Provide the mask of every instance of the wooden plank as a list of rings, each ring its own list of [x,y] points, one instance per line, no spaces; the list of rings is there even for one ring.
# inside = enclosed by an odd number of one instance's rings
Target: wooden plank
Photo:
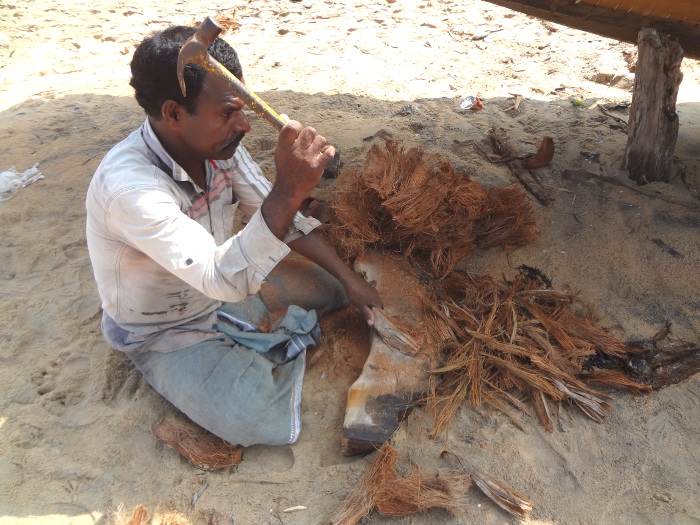
[[[381,252],[369,252],[355,262],[355,270],[365,275],[366,280],[374,283],[381,296],[387,313],[393,318],[411,329],[410,335],[420,348],[414,355],[387,344],[374,329],[371,336],[370,352],[361,374],[349,390],[343,429],[342,452],[347,456],[370,452],[381,446],[396,430],[416,399],[426,393],[429,385],[430,371],[437,363],[437,346],[422,327],[422,299],[423,289],[407,262],[392,255]]]
[[[645,0],[544,0],[484,0],[490,3],[515,10],[542,19],[602,36],[636,44],[639,32],[643,27],[650,27],[679,41],[686,57],[700,59],[700,2],[693,0],[671,1]],[[632,6],[629,11],[608,7],[607,4],[623,4]],[[668,11],[669,17],[657,16],[653,13],[666,13]],[[642,6],[647,6],[647,11],[642,11]],[[664,4],[668,4],[668,9],[663,9]],[[652,9],[648,6],[659,6]],[[670,11],[672,3],[675,7]]]
[[[696,0],[584,0],[580,1],[590,4],[609,8],[614,10],[661,18],[671,18],[678,21],[685,21],[689,23],[700,23],[700,2]]]

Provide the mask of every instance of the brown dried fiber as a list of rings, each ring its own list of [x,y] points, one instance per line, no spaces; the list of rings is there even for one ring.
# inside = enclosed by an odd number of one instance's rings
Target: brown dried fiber
[[[649,387],[624,378],[621,374],[584,370],[585,360],[597,353],[619,358],[634,350],[620,340],[594,325],[592,321],[575,316],[570,309],[572,297],[563,293],[541,288],[539,281],[522,273],[512,282],[499,283],[489,276],[461,276],[453,274],[444,283],[445,291],[443,299],[426,303],[426,328],[432,333],[441,336],[442,366],[433,372],[440,375],[441,382],[433,381],[428,398],[434,417],[435,424],[431,437],[446,432],[459,407],[466,401],[474,407],[486,402],[508,414],[507,406],[511,405],[529,414],[524,401],[508,392],[515,392],[532,400],[542,423],[548,432],[554,431],[550,402],[571,401],[598,423],[611,411],[606,396],[590,387],[586,381],[630,389],[638,393],[649,392]]]
[[[405,150],[401,143],[388,141],[382,146],[376,145],[368,152],[362,172],[344,172],[338,182],[339,187],[332,206],[334,218],[331,224],[331,237],[341,253],[351,258],[362,253],[366,246],[377,245],[421,263],[435,277],[441,280],[442,297],[426,304],[425,331],[441,341],[442,365],[433,375],[428,400],[435,411],[432,437],[446,432],[459,407],[466,402],[474,406],[487,403],[504,412],[518,425],[522,426],[508,409],[511,405],[529,414],[527,399],[531,401],[546,431],[553,432],[552,403],[571,402],[596,421],[601,422],[611,410],[606,397],[589,386],[585,379],[612,386],[620,386],[640,392],[648,391],[648,387],[611,374],[584,375],[584,363],[596,353],[622,359],[633,349],[587,320],[576,316],[571,311],[571,295],[543,288],[541,280],[525,273],[512,283],[498,283],[488,276],[463,278],[452,272],[458,261],[468,258],[478,248],[503,247],[510,250],[529,243],[538,235],[536,221],[525,194],[520,187],[510,186],[486,189],[435,155],[427,155],[419,148]]]
[[[347,258],[361,254],[365,247],[378,244],[387,249],[425,262],[430,272],[439,278],[448,274],[460,260],[470,257],[476,249],[501,246],[509,250],[524,245],[535,239],[539,232],[526,195],[519,187],[514,186],[486,189],[466,175],[456,172],[452,166],[435,155],[427,155],[421,148],[404,149],[400,142],[387,141],[383,147],[376,145],[369,151],[362,172],[344,172],[338,181],[338,191],[332,205],[334,216],[331,234],[332,241]]]
[[[403,516],[420,512],[436,506],[458,514],[466,505],[466,494],[471,484],[471,477],[467,472],[449,473],[442,473],[437,476],[423,476],[419,468],[414,469],[408,477],[404,478],[399,477],[394,470],[398,456],[397,451],[388,445],[383,445],[373,463],[369,467],[360,482],[342,506],[337,516],[333,521],[333,525],[355,525],[375,507],[383,516]]]
[[[469,465],[465,465],[460,457],[445,450],[440,455],[452,464],[452,471],[442,471],[436,476],[423,476],[419,468],[414,468],[408,477],[400,478],[395,471],[398,454],[396,450],[385,444],[380,450],[358,485],[344,502],[332,524],[337,525],[355,525],[375,508],[383,516],[402,516],[419,513],[431,508],[437,507],[446,509],[458,517],[462,522],[466,522],[464,511],[467,503],[466,494],[473,481],[480,490],[495,503],[514,516],[523,519],[531,512],[534,506],[532,502],[509,487]]]
[[[205,470],[217,469],[239,464],[242,459],[242,451],[241,447],[233,445],[202,428],[190,423],[168,416],[159,423],[154,429],[155,435],[167,445],[175,450],[197,466]]]

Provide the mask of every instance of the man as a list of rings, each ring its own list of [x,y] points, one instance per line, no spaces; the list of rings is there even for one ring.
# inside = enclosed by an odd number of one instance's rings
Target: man
[[[317,316],[353,303],[372,324],[372,306],[382,306],[376,290],[346,266],[314,230],[319,222],[298,212],[335,152],[315,130],[292,120],[281,129],[275,153],[276,179],[272,186],[240,142],[251,125],[242,111],[243,102],[231,93],[225,82],[196,65],[185,68],[186,97],[182,96],[176,73],[178,50],[196,29],[174,26],[145,39],[135,51],[131,67],[136,99],[148,115],[144,124],[107,154],[94,175],[87,194],[87,241],[103,309],[103,333],[110,346],[126,353],[149,382],[161,394],[194,421],[231,443],[243,445],[294,443],[300,431],[300,397],[306,344],[312,343],[318,332]],[[209,53],[243,82],[243,75],[235,50],[219,38],[209,47]],[[231,237],[232,215],[236,206],[248,220],[241,232]],[[271,333],[259,333],[255,326],[267,325],[289,306],[289,310]],[[291,249],[303,257],[286,257]]]

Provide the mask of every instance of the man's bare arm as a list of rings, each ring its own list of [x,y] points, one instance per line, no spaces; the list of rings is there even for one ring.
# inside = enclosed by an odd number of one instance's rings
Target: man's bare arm
[[[335,148],[326,145],[326,140],[311,127],[303,128],[298,121],[290,121],[281,129],[275,153],[275,161],[277,173],[275,184],[261,206],[262,215],[270,231],[279,239],[284,239],[293,220],[295,214],[308,194],[320,181],[324,168],[335,156]],[[360,310],[369,324],[373,324],[372,306],[380,307],[382,303],[376,290],[348,267],[318,233],[312,232],[289,243],[290,248],[314,262],[334,276],[343,286],[350,302]]]
[[[328,245],[319,233],[314,231],[289,243],[291,249],[309,259],[323,268],[336,278],[344,288],[351,304],[358,308],[365,318],[368,324],[373,325],[374,317],[371,309],[373,306],[382,307],[381,299],[375,288],[368,283],[341,260],[332,247]]]
[[[308,194],[320,181],[324,168],[334,158],[335,150],[332,146],[326,146],[326,140],[311,127],[303,128],[298,121],[290,121],[281,129],[275,153],[275,161],[277,173],[275,182],[271,191],[263,203],[261,209],[263,217],[270,231],[279,239],[283,239],[292,223],[295,214]]]

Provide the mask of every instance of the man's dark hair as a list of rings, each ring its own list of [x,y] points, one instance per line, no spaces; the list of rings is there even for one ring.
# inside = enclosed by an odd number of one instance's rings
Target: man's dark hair
[[[196,114],[196,100],[202,88],[206,74],[203,67],[191,64],[187,65],[184,72],[187,96],[183,96],[177,76],[178,54],[184,42],[196,32],[196,28],[181,26],[173,26],[145,38],[135,51],[131,64],[132,77],[130,83],[135,90],[136,100],[148,115],[158,119],[162,117],[161,111],[162,105],[166,100],[172,100],[184,106],[188,113]],[[242,69],[236,52],[228,43],[217,37],[208,49],[208,53],[239,79],[242,79]]]

